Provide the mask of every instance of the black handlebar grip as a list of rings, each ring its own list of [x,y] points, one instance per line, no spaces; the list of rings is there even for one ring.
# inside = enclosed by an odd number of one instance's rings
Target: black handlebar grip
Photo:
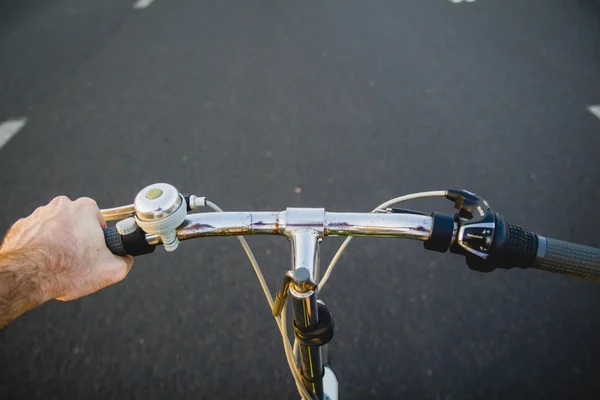
[[[538,249],[534,265],[535,268],[568,276],[575,277],[596,283],[600,283],[600,249],[590,247],[549,238],[545,238],[540,236]]]
[[[117,230],[115,226],[111,226],[103,229],[106,244],[109,250],[114,254],[120,256],[124,256],[128,255],[126,251],[124,246],[122,237]]]
[[[477,257],[467,256],[467,262],[470,268],[483,272],[488,272],[498,268],[509,269],[514,267],[525,268],[534,268],[581,279],[600,284],[600,249],[590,247],[539,236],[516,225],[505,222],[499,214],[495,214],[496,225],[492,244],[489,250],[489,255],[487,259],[481,259]]]
[[[121,256],[131,255],[132,256],[137,256],[152,253],[155,249],[157,245],[151,245],[147,243],[144,231],[138,228],[132,233],[125,235],[120,235],[115,226],[104,229],[104,233],[106,244],[109,249],[113,254]]]
[[[538,236],[514,224],[508,223],[507,226],[507,233],[502,254],[502,256],[509,260],[513,266],[524,268],[532,266],[537,253],[538,243]]]

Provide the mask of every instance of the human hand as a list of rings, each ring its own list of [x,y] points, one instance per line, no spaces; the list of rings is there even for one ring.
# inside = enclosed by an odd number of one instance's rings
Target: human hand
[[[54,298],[65,301],[75,299],[90,294],[125,279],[133,264],[133,258],[116,256],[110,252],[106,246],[102,229],[106,224],[95,201],[89,198],[80,198],[73,201],[63,195],[54,199],[47,205],[36,209],[32,215],[16,222],[8,232],[0,249],[0,259],[5,258],[12,260],[7,268],[15,269],[15,264],[22,264],[21,268],[29,268],[28,281],[36,281],[42,302]]]

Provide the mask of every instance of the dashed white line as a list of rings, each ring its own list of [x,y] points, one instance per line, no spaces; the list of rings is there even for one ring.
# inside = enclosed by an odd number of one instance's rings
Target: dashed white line
[[[0,124],[0,149],[17,133],[24,127],[28,119],[24,117],[23,118],[19,118],[8,120]]]
[[[593,105],[588,107],[588,110],[597,117],[600,118],[600,105]]]
[[[143,9],[148,7],[156,0],[138,0],[134,3],[133,8],[136,9]]]

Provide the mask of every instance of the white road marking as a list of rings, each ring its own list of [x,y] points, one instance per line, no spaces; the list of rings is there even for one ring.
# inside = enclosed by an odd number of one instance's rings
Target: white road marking
[[[27,118],[23,117],[22,118],[12,119],[4,122],[0,124],[0,149],[17,133],[24,127],[27,121]]]
[[[148,7],[156,0],[138,0],[134,3],[133,8],[136,9],[143,9]]]
[[[600,105],[596,105],[592,106],[590,106],[589,105],[588,110],[592,113],[597,117],[600,118]]]
[[[470,2],[474,2],[477,0],[449,0],[450,2],[455,4],[465,2],[472,3]]]

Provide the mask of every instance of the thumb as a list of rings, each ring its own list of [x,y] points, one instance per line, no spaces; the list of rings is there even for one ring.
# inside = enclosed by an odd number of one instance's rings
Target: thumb
[[[98,263],[97,276],[93,291],[97,291],[101,289],[124,280],[132,268],[134,261],[132,256],[119,256],[109,253],[103,260]]]
[[[122,281],[128,275],[132,268],[134,263],[133,257],[129,255],[124,257],[111,254],[112,258],[111,262],[114,266],[111,270],[111,277],[112,283],[116,283]]]

